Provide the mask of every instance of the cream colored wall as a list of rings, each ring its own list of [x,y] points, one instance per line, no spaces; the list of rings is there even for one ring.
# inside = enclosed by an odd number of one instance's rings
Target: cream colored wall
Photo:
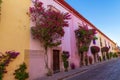
[[[99,35],[98,39],[100,43],[99,37],[100,38],[101,36],[102,43],[102,47],[106,46],[105,45],[105,41],[103,40],[106,40],[107,47],[108,45],[108,41],[111,47],[109,51],[111,52],[115,52],[115,50],[112,50],[112,46],[113,47],[115,48],[116,44],[115,44],[109,40],[104,36],[100,33],[99,33],[98,37]]]
[[[11,62],[9,66],[7,68],[8,72],[9,73],[5,74],[4,80],[14,80],[13,75],[14,74],[12,74],[15,69],[16,68],[20,65],[19,64],[23,62],[24,60],[24,54],[25,50],[29,49],[30,43],[30,22],[29,17],[26,13],[28,12],[30,4],[30,0],[3,0],[2,6],[0,25],[0,52],[4,52],[10,50],[14,50],[20,52],[20,54],[15,61]]]

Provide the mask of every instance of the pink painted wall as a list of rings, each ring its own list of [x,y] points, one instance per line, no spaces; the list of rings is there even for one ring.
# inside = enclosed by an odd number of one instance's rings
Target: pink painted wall
[[[84,21],[80,19],[67,9],[55,2],[53,1],[55,0],[41,0],[43,3],[45,8],[47,8],[48,4],[49,5],[55,6],[54,7],[62,12],[69,12],[71,15],[71,20],[69,20],[69,27],[65,27],[64,30],[65,30],[65,34],[63,38],[62,39],[62,44],[59,46],[57,46],[61,48],[61,52],[64,51],[68,51],[70,54],[69,62],[72,63],[73,63],[77,66],[75,67],[79,67],[79,60],[80,62],[77,49],[76,44],[76,40],[74,31],[79,28],[78,27],[78,26],[84,24],[82,23],[86,24],[87,23],[83,22]],[[36,78],[44,76],[46,72],[44,61],[44,50],[42,44],[38,41],[33,39],[31,34],[30,45],[30,66],[29,71],[30,69],[30,75],[31,79],[36,79]],[[52,56],[51,53],[52,55],[51,51],[52,52],[50,48],[49,50],[49,65],[51,69],[52,65],[51,67],[52,63]],[[99,41],[98,39],[96,42],[97,47],[98,46],[100,46]],[[89,48],[88,55],[91,56],[92,56],[90,49]],[[64,65],[60,64],[61,70],[63,70],[63,66]],[[90,26],[88,25],[90,24],[87,24],[89,28],[93,28]],[[94,45],[91,41],[91,46]],[[36,56],[32,54],[36,54],[38,56],[34,57]],[[31,23],[31,27],[33,24],[34,23]],[[98,34],[95,35],[98,36]],[[101,55],[100,52],[99,55]],[[61,62],[62,64],[62,59]]]
[[[69,62],[72,63],[73,63],[77,66],[75,67],[79,67],[79,60],[80,62],[77,49],[76,44],[75,34],[74,32],[78,27],[78,25],[83,23],[82,21],[73,14],[70,12],[69,12],[71,15],[71,20],[69,20],[69,27],[65,27],[64,30],[65,30],[65,34],[63,38],[62,39],[62,43],[59,47],[63,48],[60,50],[63,51],[68,51],[70,54]],[[31,78],[29,79],[34,79],[38,77],[44,76],[46,72],[44,61],[43,58],[44,60],[44,55],[42,54],[45,54],[40,52],[44,52],[44,50],[41,43],[38,41],[33,39],[31,34],[30,45],[30,53],[31,51],[30,56],[30,72]],[[68,12],[68,10],[64,8],[52,0],[46,0],[42,1],[44,5],[44,7],[48,8],[47,7],[47,5],[51,5],[53,6],[62,12]],[[50,52],[51,52],[49,49],[49,66],[51,67],[52,60],[51,56],[52,56]],[[36,56],[32,54],[36,54],[38,56],[34,57]],[[34,23],[31,23],[31,27],[33,24]],[[40,53],[40,55],[37,54]],[[63,68],[62,66],[61,68]]]

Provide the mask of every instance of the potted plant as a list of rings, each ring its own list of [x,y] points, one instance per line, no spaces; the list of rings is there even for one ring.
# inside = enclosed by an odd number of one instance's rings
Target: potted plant
[[[98,39],[95,35],[93,39],[93,44],[96,45],[96,40]]]
[[[69,63],[68,59],[70,55],[69,56],[69,52],[63,51],[62,57],[63,63],[65,70],[66,71],[68,71]]]
[[[70,64],[71,68],[71,69],[75,69],[75,64],[73,63]]]
[[[93,60],[92,56],[89,56],[89,63],[92,64]]]

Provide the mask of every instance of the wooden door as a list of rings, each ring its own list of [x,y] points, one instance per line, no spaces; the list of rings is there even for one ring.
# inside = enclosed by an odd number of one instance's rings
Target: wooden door
[[[54,73],[56,73],[60,71],[60,58],[59,60],[60,55],[59,57],[60,51],[58,50],[53,50],[53,69]]]

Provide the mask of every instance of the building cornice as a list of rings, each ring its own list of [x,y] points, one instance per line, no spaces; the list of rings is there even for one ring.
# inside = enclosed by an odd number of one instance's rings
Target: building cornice
[[[96,27],[89,21],[85,18],[78,12],[74,9],[67,3],[63,0],[53,0],[56,2],[60,5],[64,7],[65,8],[66,8],[76,15],[79,16],[77,17],[81,19],[95,29],[101,34],[109,40],[114,44],[117,44],[107,36]]]

